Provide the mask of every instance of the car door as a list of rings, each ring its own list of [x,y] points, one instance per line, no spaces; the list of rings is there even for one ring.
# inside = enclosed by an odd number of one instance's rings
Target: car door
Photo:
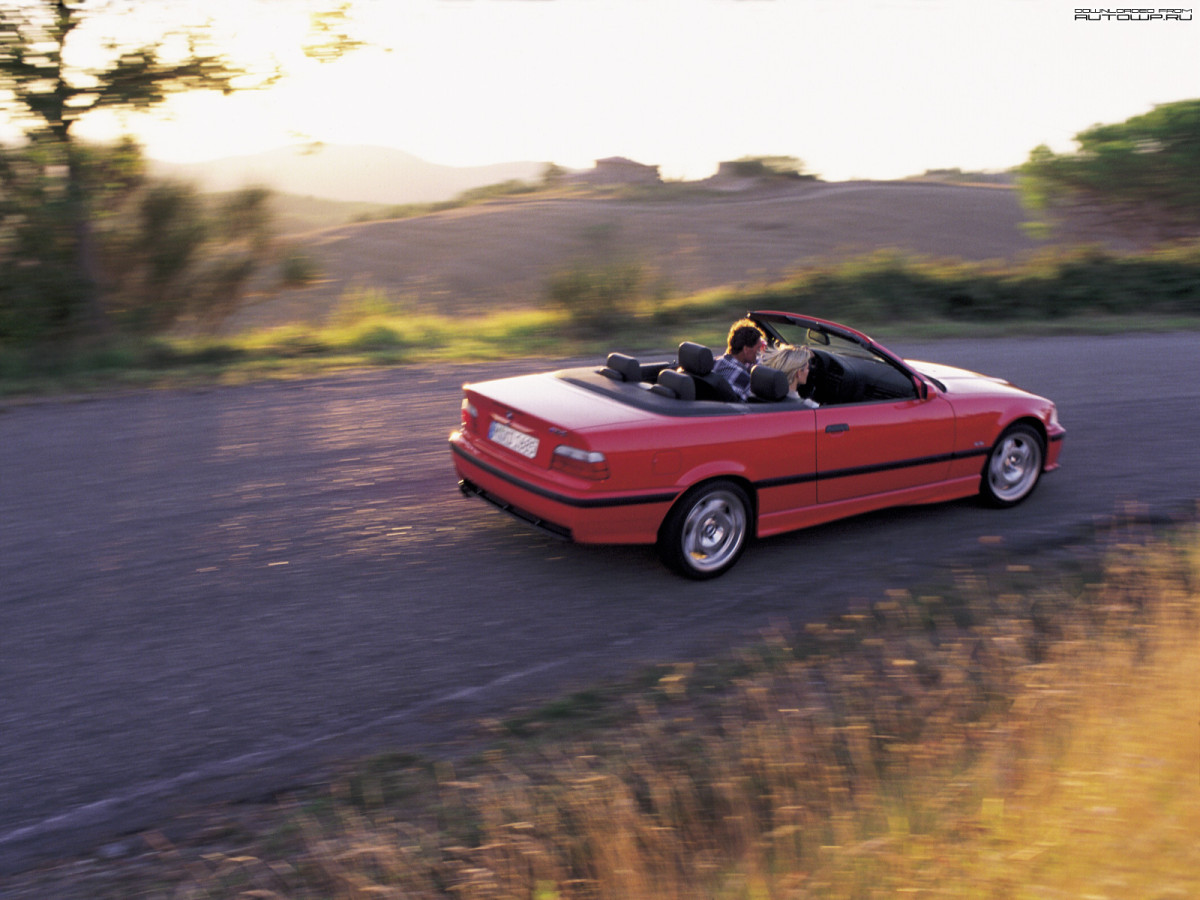
[[[816,409],[817,477],[817,501],[822,504],[865,497],[941,481],[948,477],[955,431],[953,409],[945,399],[936,396],[929,399],[912,399],[826,406]]]

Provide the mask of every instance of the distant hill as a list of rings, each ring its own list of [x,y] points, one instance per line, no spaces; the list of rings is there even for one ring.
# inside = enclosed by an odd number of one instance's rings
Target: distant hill
[[[429,203],[452,199],[463,191],[510,180],[539,181],[546,164],[541,162],[514,162],[475,167],[453,167],[431,163],[399,150],[366,146],[318,145],[283,148],[258,154],[185,164],[150,160],[152,175],[194,182],[207,192],[222,192],[252,185],[266,186],[278,192],[338,201],[386,204]]]
[[[387,211],[397,208],[392,204],[377,204],[364,202],[340,201],[308,196],[301,196],[277,192],[272,196],[271,205],[274,215],[274,228],[278,235],[290,235],[339,226],[359,221],[385,219]],[[213,194],[214,198],[228,196],[224,194]]]
[[[530,307],[543,303],[548,277],[574,264],[628,259],[644,266],[673,293],[690,294],[719,287],[761,284],[782,278],[797,268],[883,250],[941,258],[1011,261],[1041,245],[1021,229],[1026,216],[1015,190],[998,186],[965,186],[928,182],[865,182],[825,183],[788,181],[740,190],[659,186],[655,199],[626,198],[619,195],[539,196],[475,205],[412,218],[350,224],[291,236],[293,250],[311,259],[320,276],[312,284],[268,295],[230,322],[230,330],[304,322],[322,323],[354,291],[375,290],[399,305],[473,315],[490,309]]]

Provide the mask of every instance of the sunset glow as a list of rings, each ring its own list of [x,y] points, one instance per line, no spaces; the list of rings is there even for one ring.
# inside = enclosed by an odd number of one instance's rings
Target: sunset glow
[[[437,163],[460,166],[529,159],[583,167],[600,157],[620,155],[661,166],[664,177],[705,178],[720,160],[766,154],[797,156],[825,179],[905,176],[930,168],[1001,169],[1018,164],[1040,143],[1069,150],[1073,134],[1099,121],[1121,121],[1161,103],[1200,95],[1200,25],[1194,22],[1076,22],[1074,4],[1056,0],[997,0],[989,5],[933,0],[436,0],[357,3],[354,23],[375,46],[322,66],[297,52],[302,35],[267,3],[204,3],[228,52],[261,61],[272,54],[292,73],[279,87],[232,96],[196,95],[173,99],[160,116],[88,121],[80,132],[100,138],[131,129],[154,157],[184,162],[242,154],[305,141],[396,147]]]

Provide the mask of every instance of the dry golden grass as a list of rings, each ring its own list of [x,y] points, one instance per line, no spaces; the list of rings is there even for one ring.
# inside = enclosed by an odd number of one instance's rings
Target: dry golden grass
[[[1200,896],[1199,695],[1200,533],[1194,529],[1169,542],[1115,547],[1101,581],[1071,591],[1043,585],[996,596],[991,578],[964,576],[957,599],[890,597],[862,616],[847,616],[789,642],[776,635],[727,686],[687,665],[673,669],[636,701],[630,722],[622,727],[491,755],[457,772],[446,762],[433,768],[421,802],[390,802],[384,779],[343,783],[332,808],[294,810],[297,837],[281,860],[223,858],[176,893],[181,897],[729,898],[1022,897],[1157,898]]]

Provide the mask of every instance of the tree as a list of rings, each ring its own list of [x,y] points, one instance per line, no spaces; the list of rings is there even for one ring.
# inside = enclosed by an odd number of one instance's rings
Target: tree
[[[82,28],[112,7],[79,0],[31,0],[0,9],[0,85],[9,95],[2,109],[24,126],[29,137],[58,161],[65,176],[64,221],[71,229],[74,246],[74,274],[88,323],[94,328],[104,327],[90,204],[86,184],[84,154],[74,139],[73,128],[84,116],[104,108],[121,111],[145,109],[163,102],[171,93],[196,89],[234,90],[234,80],[247,74],[216,54],[199,51],[195,34],[187,37],[185,54],[167,52],[166,37],[158,45],[123,47],[111,42],[101,61],[87,66],[72,62],[75,39]]]
[[[133,19],[136,0],[10,0],[0,6],[0,111],[22,126],[49,174],[62,182],[60,223],[69,231],[56,237],[56,245],[69,245],[75,299],[87,325],[102,329],[106,324],[94,235],[95,199],[88,189],[87,152],[72,130],[85,117],[102,109],[118,112],[143,111],[159,105],[174,93],[201,90],[231,91],[268,86],[283,76],[278,67],[251,73],[214,48],[205,25],[166,29],[148,44],[122,37],[116,25]],[[324,62],[360,45],[346,35],[346,4],[312,13],[313,39],[302,49],[311,57]]]
[[[729,164],[735,173],[743,177],[755,177],[774,176],[802,180],[815,180],[816,176],[804,173],[805,165],[802,160],[791,156],[745,156]]]
[[[66,337],[77,327],[85,289],[78,272],[76,235],[59,150],[49,143],[37,143],[25,148],[0,149],[0,342],[27,343]],[[144,181],[144,164],[139,148],[128,139],[112,147],[78,146],[75,150],[82,182],[78,191],[88,197],[94,223],[106,229]]]
[[[173,182],[152,182],[128,196],[97,234],[109,316],[124,330],[145,334],[164,330],[185,319],[198,326],[212,330],[239,307],[252,277],[268,260],[273,251],[269,190],[251,187],[219,198],[204,197],[191,185]]]
[[[1095,126],[1075,136],[1078,152],[1058,155],[1044,145],[1035,148],[1018,171],[1018,183],[1025,205],[1041,217],[1041,229],[1114,234],[1142,243],[1197,236],[1200,227],[1200,99],[1157,105],[1152,111],[1117,124]]]

